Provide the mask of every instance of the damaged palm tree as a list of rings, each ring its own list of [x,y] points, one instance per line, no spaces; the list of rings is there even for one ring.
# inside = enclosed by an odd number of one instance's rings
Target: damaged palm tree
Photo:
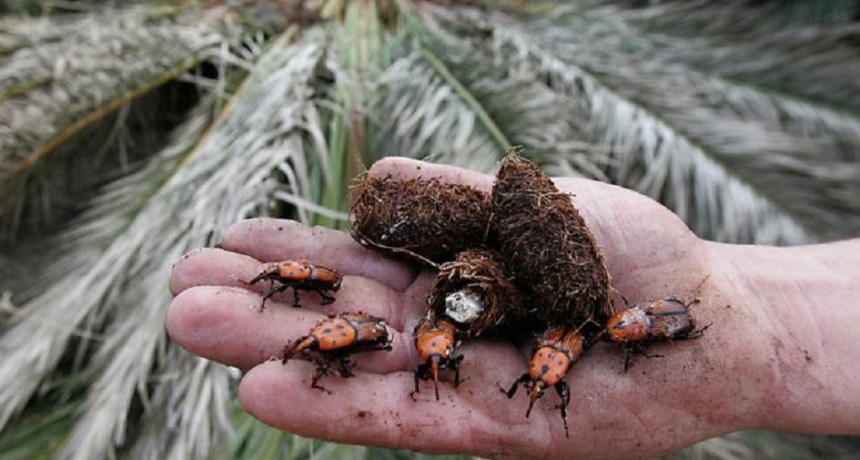
[[[498,251],[487,249],[466,250],[458,254],[455,260],[442,265],[429,295],[428,300],[429,307],[438,316],[444,315],[456,322],[459,328],[471,337],[477,336],[484,332],[524,319],[527,314],[523,298]]]
[[[527,160],[514,151],[508,154],[502,162],[492,193],[493,220],[491,226],[514,275],[521,286],[525,286],[532,301],[536,319],[543,324],[592,325],[596,328],[603,324],[613,312],[610,296],[610,280],[600,249],[568,194],[559,192],[549,177],[544,174],[537,165]]]
[[[388,177],[368,177],[361,183],[351,211],[355,218],[351,231],[354,238],[363,245],[386,254],[434,266],[452,260],[455,254],[465,249],[483,246],[487,236],[487,223],[489,219],[489,196],[469,186],[441,182],[436,179],[423,179],[399,180]]]

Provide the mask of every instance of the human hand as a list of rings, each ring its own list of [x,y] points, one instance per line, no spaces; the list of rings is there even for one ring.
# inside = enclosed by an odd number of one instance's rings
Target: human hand
[[[507,388],[527,367],[530,351],[509,342],[484,338],[468,341],[458,350],[465,355],[459,388],[440,384],[440,402],[433,395],[432,384],[424,383],[413,401],[413,372],[418,362],[411,332],[426,308],[425,300],[435,273],[395,261],[359,246],[346,233],[274,219],[257,219],[240,222],[226,230],[220,249],[206,248],[184,256],[173,268],[170,290],[176,295],[168,313],[167,327],[174,340],[192,353],[246,370],[238,394],[245,409],[271,426],[305,436],[340,442],[489,457],[544,458],[642,458],[655,456],[712,436],[764,423],[763,394],[772,378],[763,364],[768,358],[762,335],[744,334],[757,313],[732,311],[722,276],[715,272],[709,247],[693,235],[678,218],[653,200],[617,187],[584,179],[556,179],[559,190],[574,194],[574,202],[601,247],[615,290],[632,302],[675,296],[689,300],[700,299],[692,310],[700,325],[713,324],[701,339],[653,346],[652,351],[664,356],[658,359],[637,358],[629,372],[623,373],[624,353],[614,344],[599,344],[574,364],[566,379],[571,388],[570,437],[566,438],[554,394],[549,393],[536,404],[529,419],[523,416],[529,400],[521,393],[510,401],[498,388]],[[331,395],[309,387],[312,364],[292,359],[286,366],[270,357],[279,357],[284,345],[303,335],[326,314],[358,310],[386,318],[396,331],[392,351],[355,354],[356,378],[323,377],[320,383],[331,391]],[[248,287],[247,282],[261,271],[263,262],[301,258],[339,270],[346,277],[333,305],[321,305],[317,294],[301,293],[302,309],[292,308],[292,292],[273,297],[263,312],[258,310],[267,282]],[[372,166],[370,175],[410,178],[420,176],[467,184],[489,192],[493,176],[405,159],[389,158]]]

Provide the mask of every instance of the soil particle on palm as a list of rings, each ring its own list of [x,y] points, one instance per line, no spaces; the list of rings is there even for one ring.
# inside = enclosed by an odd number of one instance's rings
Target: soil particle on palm
[[[422,179],[400,180],[389,177],[368,177],[359,185],[357,196],[350,209],[355,219],[351,229],[352,237],[363,245],[389,255],[421,263],[439,264],[452,260],[455,254],[465,249],[483,247],[487,237],[490,208],[489,194],[464,185],[447,183],[434,179]]]
[[[429,308],[438,316],[446,316],[455,321],[468,337],[474,337],[486,332],[515,323],[528,315],[522,295],[513,280],[500,253],[490,249],[465,250],[458,254],[455,259],[442,265],[431,289],[428,299]]]
[[[536,319],[545,324],[567,324],[581,326],[587,324],[602,325],[614,313],[611,302],[609,276],[600,251],[595,240],[568,194],[559,192],[549,177],[544,174],[538,166],[514,152],[507,155],[501,165],[492,193],[493,220],[490,227],[498,239],[501,250],[520,286],[528,290]]]

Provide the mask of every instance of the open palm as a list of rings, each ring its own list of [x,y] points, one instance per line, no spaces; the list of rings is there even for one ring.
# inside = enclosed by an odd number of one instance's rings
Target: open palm
[[[598,345],[573,367],[566,380],[571,385],[570,438],[566,438],[553,393],[540,400],[528,420],[524,415],[528,400],[522,395],[510,401],[498,388],[508,386],[525,370],[529,350],[513,341],[483,338],[465,343],[460,350],[466,357],[461,370],[463,382],[457,389],[442,383],[438,402],[426,381],[413,400],[413,372],[418,362],[411,332],[426,308],[426,296],[435,274],[379,255],[362,247],[343,232],[272,219],[241,221],[227,230],[220,248],[205,248],[182,257],[174,267],[170,286],[176,297],[170,309],[167,324],[172,337],[192,353],[246,370],[240,389],[240,400],[247,410],[268,424],[306,436],[341,442],[497,457],[585,456],[591,458],[629,458],[654,456],[699,440],[755,423],[757,392],[745,380],[756,378],[754,358],[746,377],[731,359],[733,349],[724,340],[734,324],[731,316],[714,323],[702,339],[656,348],[663,359],[638,359],[630,371],[623,373],[623,352],[607,343]],[[700,322],[710,322],[723,311],[717,280],[710,280],[705,247],[675,216],[654,201],[624,189],[585,180],[561,179],[555,181],[561,190],[570,193],[601,246],[619,299],[646,300],[672,296],[701,299],[694,311]],[[361,311],[386,318],[396,331],[391,352],[378,351],[356,355],[356,378],[323,377],[320,382],[331,394],[310,388],[311,364],[296,359],[283,366],[279,361],[284,345],[303,335],[326,314]],[[292,308],[292,292],[277,294],[262,312],[258,308],[268,283],[247,284],[268,261],[303,258],[336,269],[345,276],[335,303],[323,306],[315,293],[301,292],[301,308]],[[386,159],[374,165],[369,174],[402,177],[436,177],[490,191],[493,177],[460,169],[401,159]],[[728,383],[712,378],[729,372],[741,375]],[[747,405],[723,404],[739,397],[746,398]],[[756,350],[742,340],[735,347]]]

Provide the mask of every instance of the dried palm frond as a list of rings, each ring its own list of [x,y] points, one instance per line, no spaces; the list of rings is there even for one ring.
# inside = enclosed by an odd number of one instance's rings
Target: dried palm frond
[[[163,360],[172,364],[160,371],[156,385],[147,401],[145,414],[130,453],[131,458],[159,460],[163,459],[214,458],[229,458],[229,444],[235,435],[231,411],[231,407],[236,379],[226,367],[201,358],[194,357],[176,346],[168,346]]]
[[[92,154],[74,155],[69,153],[68,144],[76,136],[143,95],[184,73],[217,51],[225,36],[215,30],[215,21],[207,20],[188,23],[180,20],[153,19],[145,6],[25,22],[29,27],[15,26],[7,33],[17,41],[19,49],[0,56],[0,222],[0,235],[8,237],[15,232],[25,211],[39,213],[39,208],[50,207],[51,203],[45,201],[62,197],[88,181],[96,183],[101,156]],[[63,153],[68,161],[46,161],[46,156]],[[112,136],[104,135],[104,142],[110,142]],[[88,147],[98,150],[101,146],[96,144]]]
[[[380,77],[377,92],[379,100],[374,112],[379,121],[380,131],[376,148],[381,156],[397,155],[431,159],[442,163],[455,164],[485,171],[491,170],[500,157],[504,148],[477,125],[477,115],[433,69],[417,53],[398,58]]]
[[[479,45],[467,49],[460,33],[468,29],[478,42],[490,26],[479,23],[451,30],[446,9],[424,8],[406,14],[413,19],[405,22],[405,30],[414,40],[401,40],[392,64],[380,77],[377,92],[380,96],[377,111],[381,126],[379,149],[388,154],[412,156],[491,172],[511,144],[523,145],[532,155],[540,155],[549,162],[558,161],[578,165],[577,174],[604,178],[597,165],[607,159],[603,149],[583,141],[582,120],[577,118],[574,108],[579,102],[546,87],[530,68],[530,63],[507,56],[488,54]]]
[[[652,31],[667,35],[693,38],[721,36],[740,43],[749,37],[760,38],[788,30],[797,31],[801,28],[809,26],[837,26],[849,24],[855,20],[860,4],[857,0],[821,0],[814,2],[799,0],[743,2],[725,2],[718,0],[705,0],[683,1],[674,0],[650,4],[645,8],[636,9],[635,1],[598,1],[594,4],[614,5],[625,7],[626,14]]]
[[[51,283],[43,287],[43,292],[21,306],[23,314],[13,320],[0,340],[0,347],[7,351],[0,366],[0,380],[5,386],[0,392],[0,425],[4,425],[14,413],[21,409],[43,380],[53,371],[69,344],[73,332],[70,326],[88,330],[95,330],[111,308],[103,303],[121,295],[123,286],[134,282],[125,270],[118,270],[137,249],[134,245],[117,245],[113,250],[104,251],[116,238],[131,227],[127,210],[139,208],[141,200],[147,199],[151,193],[146,193],[154,183],[169,175],[207,124],[208,117],[203,112],[192,119],[178,139],[174,147],[163,152],[159,161],[153,161],[144,170],[122,181],[84,216],[79,224],[63,236],[64,243],[63,256],[47,267],[43,282]],[[81,347],[88,348],[90,344],[85,341]],[[147,326],[161,327],[156,323]]]
[[[730,81],[672,61],[674,47],[624,22],[624,11],[606,8],[586,12],[571,8],[554,15],[523,22],[504,15],[464,14],[456,18],[461,29],[495,26],[491,48],[478,39],[471,41],[514,68],[532,68],[534,78],[544,82],[562,98],[574,99],[568,119],[589,120],[580,143],[605,146],[613,158],[605,172],[611,180],[660,199],[688,221],[703,236],[724,241],[772,243],[796,243],[818,238],[829,238],[860,229],[857,201],[849,199],[860,190],[857,161],[848,154],[856,146],[858,119],[838,114],[824,104],[805,103]],[[567,169],[584,171],[579,165]]]
[[[150,367],[155,364],[171,380],[162,383],[184,387],[197,373],[180,372],[189,360],[162,360],[156,352],[164,347],[163,314],[170,297],[166,290],[169,263],[187,251],[205,244],[229,223],[248,215],[265,214],[274,189],[308,198],[309,186],[302,139],[308,127],[320,124],[310,85],[323,52],[316,38],[293,44],[286,37],[274,46],[218,122],[218,127],[200,139],[205,123],[196,122],[163,154],[174,163],[155,178],[147,175],[153,167],[116,184],[76,232],[75,247],[48,290],[23,307],[29,313],[0,339],[3,349],[13,350],[0,365],[2,423],[27,401],[38,384],[55,365],[68,341],[68,331],[52,330],[39,319],[48,317],[63,325],[87,324],[87,329],[104,328],[104,336],[89,366],[104,370],[91,387],[89,398],[62,454],[66,457],[85,458],[101,457],[123,442],[130,401],[135,394],[147,400]],[[267,179],[286,161],[292,163],[297,182],[282,184]],[[212,445],[199,445],[192,451],[205,458]],[[210,400],[216,413],[228,400]],[[170,398],[162,398],[162,411],[170,414]],[[81,239],[93,242],[96,229],[101,237],[96,248]],[[180,426],[199,424],[199,420],[178,420]],[[116,207],[137,210],[131,214],[114,211]]]
[[[137,289],[129,286],[128,293],[137,291],[143,305],[150,305],[162,316],[168,293],[153,287],[166,285],[166,264],[188,250],[201,245],[231,222],[246,216],[264,214],[274,189],[309,199],[303,138],[311,125],[318,131],[320,122],[311,85],[322,56],[319,36],[308,35],[293,45],[291,36],[286,36],[269,50],[256,68],[252,78],[234,98],[214,130],[210,130],[177,172],[141,211],[139,225],[132,225],[134,234],[153,234],[148,229],[159,229],[160,241],[142,245],[146,253],[164,254],[166,258],[154,261],[141,258],[141,271],[157,278]],[[102,379],[95,381],[87,410],[70,436],[68,455],[82,459],[109,448],[111,440],[86,428],[93,426],[118,426],[118,409],[141,381],[107,376],[113,373],[110,369]],[[133,312],[129,311],[106,333],[107,339],[95,359],[113,367],[118,375],[134,376],[133,368],[141,367],[126,353],[139,354],[141,350],[154,350],[155,340],[164,340],[163,330],[147,332],[136,326]],[[195,374],[181,372],[187,365],[187,360],[166,360],[157,373],[171,379],[161,384],[182,388],[190,384]],[[296,182],[280,184],[268,179],[285,161],[292,164]],[[171,445],[195,445],[189,454],[203,458],[208,456],[212,446],[199,444],[199,438],[175,441]],[[207,411],[202,414],[178,412],[193,418],[177,420],[176,426],[186,427],[178,434],[193,435],[187,427],[198,424],[197,417],[213,415]],[[224,419],[226,399],[211,399],[208,403],[218,419]],[[225,427],[218,427],[208,438],[216,442]],[[139,335],[147,346],[127,347]],[[170,414],[170,399],[164,399],[160,412]],[[121,442],[122,429],[113,429],[114,443]],[[210,371],[223,376],[223,371],[214,368]],[[120,339],[111,347],[111,336]],[[184,226],[176,228],[175,222],[184,222]],[[186,393],[188,398],[198,398],[195,394]],[[172,226],[176,229],[169,232],[163,230]],[[221,377],[219,385],[227,384]]]

